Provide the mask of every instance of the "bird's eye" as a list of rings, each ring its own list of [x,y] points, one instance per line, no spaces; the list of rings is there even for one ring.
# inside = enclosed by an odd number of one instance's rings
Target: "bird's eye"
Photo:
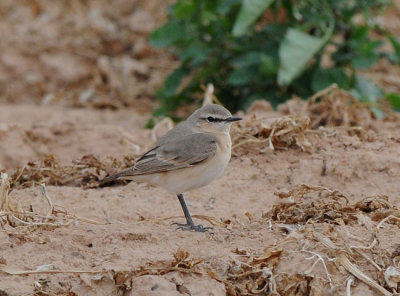
[[[215,120],[215,118],[211,116],[209,116],[208,118],[207,116],[207,121],[210,122],[214,122]]]

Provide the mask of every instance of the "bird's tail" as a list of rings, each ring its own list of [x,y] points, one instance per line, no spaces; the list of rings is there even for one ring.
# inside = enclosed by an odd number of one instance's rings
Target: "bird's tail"
[[[106,177],[99,182],[99,186],[102,187],[104,187],[108,185],[112,182],[120,178],[125,176],[133,174],[132,173],[132,168],[129,168],[125,170],[115,174],[111,175],[107,177]]]

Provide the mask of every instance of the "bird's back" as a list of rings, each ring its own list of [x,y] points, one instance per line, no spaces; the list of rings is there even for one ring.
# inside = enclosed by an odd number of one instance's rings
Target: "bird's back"
[[[168,142],[175,141],[181,137],[183,137],[189,135],[193,133],[193,129],[185,122],[187,121],[183,121],[176,126],[165,134],[157,141],[156,146],[160,146]]]

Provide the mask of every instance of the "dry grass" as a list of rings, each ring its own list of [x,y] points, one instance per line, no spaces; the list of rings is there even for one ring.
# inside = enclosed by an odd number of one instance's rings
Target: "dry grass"
[[[133,165],[134,161],[133,157],[127,156],[120,161],[113,157],[107,157],[101,160],[99,160],[92,155],[84,155],[80,160],[73,161],[71,165],[61,165],[56,157],[52,155],[48,155],[37,161],[29,162],[24,166],[11,173],[11,184],[12,188],[24,188],[33,186],[37,186],[43,183],[49,185],[74,185],[81,186],[85,188],[91,188],[98,187],[98,181],[102,179],[108,174],[114,171],[117,171]]]
[[[67,226],[76,221],[80,221],[95,224],[103,224],[105,223],[95,221],[70,214],[64,209],[54,205],[47,191],[45,184],[40,184],[43,201],[48,207],[45,215],[25,210],[22,208],[21,204],[14,201],[9,198],[9,193],[11,188],[9,179],[7,174],[1,172],[0,197],[0,226],[8,233],[24,237],[31,234],[38,228],[51,230],[58,227]]]

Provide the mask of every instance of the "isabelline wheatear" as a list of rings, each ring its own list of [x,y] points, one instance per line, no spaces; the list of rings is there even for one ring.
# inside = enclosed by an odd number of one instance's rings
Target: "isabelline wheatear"
[[[207,185],[221,175],[227,166],[231,156],[231,140],[229,132],[232,122],[242,119],[233,116],[227,109],[219,105],[211,104],[198,109],[184,121],[168,132],[158,141],[154,147],[139,158],[135,165],[123,171],[105,178],[100,183],[104,184],[119,178],[143,182],[162,187],[172,193],[177,195],[186,219],[187,224],[178,224],[180,229],[203,232],[208,229],[194,223],[184,199],[183,193]]]

